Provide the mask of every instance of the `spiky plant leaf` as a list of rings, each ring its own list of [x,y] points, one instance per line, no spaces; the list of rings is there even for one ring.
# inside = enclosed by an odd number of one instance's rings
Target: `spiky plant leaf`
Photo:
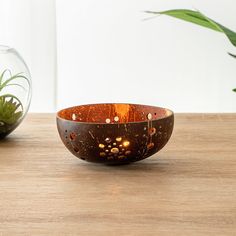
[[[2,95],[4,96],[0,96],[0,121],[3,126],[3,124],[8,125],[12,125],[16,123],[22,116],[23,113],[22,106],[21,102],[18,99],[11,95]]]
[[[23,106],[21,102],[17,97],[12,94],[4,94],[0,95],[0,138],[5,137],[5,135],[15,128],[18,123],[18,121],[22,118],[23,114]],[[16,83],[18,79],[22,79],[26,81],[30,88],[30,82],[27,77],[26,77],[21,73],[17,73],[19,74],[12,75],[10,70],[6,69],[0,75],[0,92],[1,94],[4,89],[5,88],[11,86],[16,86],[26,90],[21,84],[17,83]],[[4,79],[7,75],[5,74],[8,74],[8,78]]]

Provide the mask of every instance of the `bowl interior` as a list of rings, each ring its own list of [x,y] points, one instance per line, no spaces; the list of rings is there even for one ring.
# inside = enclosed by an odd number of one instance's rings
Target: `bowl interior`
[[[152,106],[141,105],[133,104],[117,104],[94,104],[77,106],[64,109],[58,112],[58,117],[65,120],[81,122],[92,123],[124,123],[137,122],[141,122],[149,120],[154,120],[164,118],[169,116],[173,113],[170,110],[163,108]]]

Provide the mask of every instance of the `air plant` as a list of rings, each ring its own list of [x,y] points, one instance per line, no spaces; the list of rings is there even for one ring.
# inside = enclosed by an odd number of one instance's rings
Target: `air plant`
[[[6,132],[19,121],[23,114],[23,105],[20,99],[15,96],[15,95],[7,93],[5,94],[4,95],[3,91],[6,87],[15,86],[17,86],[24,90],[26,89],[20,84],[14,82],[19,79],[23,79],[27,81],[28,84],[30,84],[28,78],[23,75],[23,73],[19,73],[14,75],[12,75],[10,70],[4,70],[0,76],[0,134]],[[7,72],[8,72],[10,76],[8,79],[4,79],[5,76]]]
[[[148,13],[158,15],[165,15],[180,19],[189,22],[205,27],[218,32],[224,33],[232,44],[232,45],[236,47],[236,32],[235,32],[224,26],[209,18],[200,12],[186,9],[176,9],[174,10],[170,10],[158,12],[154,11],[146,11],[146,13]],[[228,54],[234,58],[236,58],[236,55],[228,52]],[[236,93],[236,88],[232,90]]]

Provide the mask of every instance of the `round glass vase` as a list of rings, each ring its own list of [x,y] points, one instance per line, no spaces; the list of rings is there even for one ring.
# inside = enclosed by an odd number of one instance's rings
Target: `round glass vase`
[[[23,59],[18,52],[14,49],[7,46],[0,46],[0,139],[4,138],[9,134],[21,123],[25,116],[29,108],[30,103],[31,99],[31,78],[29,70],[26,64]]]

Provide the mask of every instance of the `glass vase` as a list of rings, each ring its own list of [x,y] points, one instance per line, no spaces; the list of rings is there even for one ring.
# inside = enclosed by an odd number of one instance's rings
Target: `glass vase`
[[[9,134],[21,123],[28,111],[31,99],[31,78],[29,70],[26,64],[23,59],[18,52],[14,49],[10,47],[6,46],[0,46],[0,139],[4,138]]]

